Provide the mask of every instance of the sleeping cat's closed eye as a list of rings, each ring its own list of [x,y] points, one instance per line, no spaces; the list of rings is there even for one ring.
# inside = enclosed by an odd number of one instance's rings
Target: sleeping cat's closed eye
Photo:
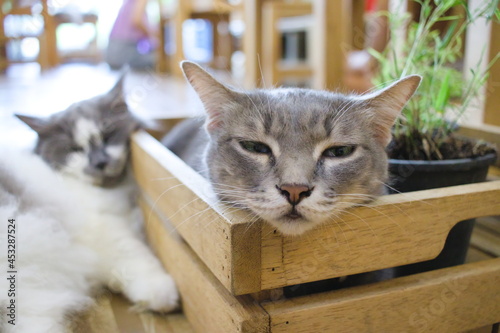
[[[322,156],[325,157],[335,158],[342,157],[346,157],[350,155],[355,151],[356,147],[356,146],[352,145],[349,145],[345,146],[334,146],[327,149],[322,153]]]
[[[264,154],[268,155],[272,154],[272,152],[271,148],[267,145],[261,142],[249,141],[240,141],[240,144],[242,148],[250,152],[258,154]]]

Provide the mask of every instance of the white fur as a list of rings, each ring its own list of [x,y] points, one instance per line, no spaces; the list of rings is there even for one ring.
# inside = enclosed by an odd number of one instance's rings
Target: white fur
[[[85,149],[87,150],[89,148],[89,144],[92,140],[96,140],[100,143],[102,139],[100,135],[100,132],[94,121],[84,118],[79,118],[76,123],[73,135],[75,142]]]
[[[92,177],[84,173],[83,171],[88,165],[88,158],[86,153],[82,152],[76,152],[68,154],[66,162],[61,168],[60,172],[67,175],[72,176],[81,181],[88,183],[92,183],[94,180]]]
[[[65,332],[67,314],[80,311],[92,303],[91,292],[100,286],[107,286],[114,290],[122,292],[142,309],[169,311],[177,307],[178,297],[174,282],[135,231],[140,213],[131,200],[134,190],[134,182],[129,182],[120,187],[111,190],[93,186],[71,177],[54,172],[39,158],[30,153],[11,152],[0,148],[0,166],[7,169],[21,179],[25,187],[22,199],[24,204],[20,206],[21,199],[11,195],[0,203],[0,218],[2,222],[0,229],[0,244],[6,244],[7,219],[16,218],[17,262],[16,327],[5,323],[6,315],[8,282],[5,277],[0,279],[0,308],[0,332]],[[4,245],[0,255],[0,267],[6,273],[7,251]]]
[[[121,170],[122,170],[127,161],[127,157],[126,148],[123,144],[117,144],[111,145],[106,146],[105,151],[115,162],[107,167],[105,170],[107,174],[111,175],[115,174]]]

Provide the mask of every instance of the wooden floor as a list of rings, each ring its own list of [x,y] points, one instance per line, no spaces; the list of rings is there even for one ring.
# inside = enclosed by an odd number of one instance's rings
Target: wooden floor
[[[70,328],[68,328],[67,333],[166,333],[189,333],[194,332],[184,315],[180,312],[166,315],[162,315],[151,313],[138,313],[131,311],[131,304],[120,295],[114,294],[106,294],[97,299],[97,304],[84,314],[74,319]]]
[[[105,66],[76,65],[62,66],[39,75],[37,68],[24,65],[9,70],[8,75],[0,76],[0,144],[6,144],[27,147],[33,144],[35,135],[11,115],[15,112],[36,115],[47,115],[62,110],[75,101],[87,98],[106,91],[113,85],[119,73],[111,71]],[[181,333],[193,331],[183,314],[177,313],[162,316],[150,313],[136,313],[129,310],[131,304],[120,295],[106,294],[99,298],[96,305],[85,314],[74,319],[72,327],[67,332],[78,333],[82,332],[137,333],[170,332]],[[143,73],[132,73],[127,80],[128,101],[134,111],[144,118],[176,118],[199,114],[202,106],[191,89],[182,80],[145,72]],[[500,217],[479,218],[474,230],[468,255],[467,262],[478,261],[500,256]],[[491,332],[491,328],[477,331],[473,332]],[[500,173],[496,173],[496,179]]]

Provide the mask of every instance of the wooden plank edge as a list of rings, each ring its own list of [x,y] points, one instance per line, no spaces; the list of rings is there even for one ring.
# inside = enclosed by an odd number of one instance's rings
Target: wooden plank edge
[[[207,179],[191,168],[186,164],[177,156],[169,150],[145,131],[139,131],[132,136],[132,152],[137,149],[142,151],[152,158],[152,159],[175,177],[191,191],[195,196],[199,198],[214,210],[229,223],[246,223],[245,218],[246,214],[228,213],[218,204],[218,200]]]
[[[235,295],[243,295],[261,291],[261,234],[260,221],[256,221],[251,229],[241,224],[232,225],[231,238],[231,245],[232,253],[231,262],[232,266],[231,271],[232,276],[231,281],[231,292]]]
[[[271,317],[271,332],[304,332],[321,331],[335,327],[335,332],[369,332],[374,331],[387,332],[395,330],[409,332],[426,331],[441,332],[448,331],[458,332],[500,322],[500,258],[493,259],[390,280],[370,285],[350,288],[342,290],[272,302],[262,304]]]
[[[134,170],[144,198],[150,205],[166,216],[172,218],[178,231],[196,253],[219,279],[224,286],[234,294],[239,295],[260,291],[260,229],[258,221],[250,224],[233,224],[218,213],[209,214],[212,207],[205,204],[199,210],[204,212],[203,217],[208,214],[214,218],[210,223],[210,233],[201,232],[199,224],[201,217],[185,220],[181,214],[171,214],[172,209],[168,209],[172,203],[168,198],[157,199],[153,202],[152,197],[158,198],[160,194],[147,183],[145,174],[152,173],[151,177],[158,177],[158,168],[168,172],[163,166],[153,167],[158,162],[154,157],[143,150],[141,146],[134,146],[133,153]],[[197,198],[194,193],[188,198],[184,195],[179,196],[188,201],[179,203],[181,209],[191,202],[191,197]],[[250,220],[254,219],[248,213],[240,212],[240,220],[246,219]],[[146,214],[146,225],[151,218],[152,210]],[[221,254],[221,247],[227,248]],[[148,140],[140,144],[146,145]],[[137,162],[141,163],[141,165],[134,164]],[[176,183],[182,184],[175,179]],[[187,190],[182,186],[183,191]]]
[[[163,264],[173,277],[177,284],[182,298],[182,305],[184,313],[196,332],[269,332],[269,315],[249,296],[233,296],[219,281],[189,247],[182,240],[179,236],[168,232],[164,227],[165,221],[161,221],[155,212],[147,229],[148,240]],[[141,200],[140,204],[144,212],[149,212],[151,208],[146,202]]]

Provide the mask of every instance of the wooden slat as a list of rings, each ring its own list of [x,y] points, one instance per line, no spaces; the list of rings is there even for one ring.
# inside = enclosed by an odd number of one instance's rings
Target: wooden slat
[[[243,51],[245,55],[245,80],[244,84],[245,88],[250,89],[258,87],[262,84],[262,77],[259,62],[259,58],[261,57],[262,41],[261,42],[262,34],[262,28],[261,24],[262,20],[262,4],[264,0],[254,0],[250,1],[243,1],[243,18],[245,25],[245,29],[243,37]]]
[[[488,326],[483,326],[483,327],[471,330],[467,330],[466,332],[463,333],[491,333],[495,332],[492,330],[494,329],[492,325],[486,325]]]
[[[117,295],[113,295],[111,302],[114,314],[118,328],[117,332],[124,333],[140,333],[138,332],[150,333],[146,330],[145,330],[139,317],[136,313],[131,313],[131,305],[123,296]]]
[[[33,15],[33,11],[31,6],[27,6],[29,7],[15,7],[10,10],[7,14],[8,15],[26,15],[30,16]]]
[[[262,50],[263,56],[261,60],[263,71],[263,78],[266,87],[272,87],[280,84],[284,78],[291,76],[306,77],[311,77],[313,72],[311,67],[307,64],[295,64],[286,66],[280,63],[282,52],[281,32],[277,26],[280,19],[286,17],[310,15],[312,12],[312,7],[311,3],[295,2],[290,3],[282,2],[268,2],[263,4],[262,13],[262,41],[263,45]]]
[[[313,60],[314,74],[314,88],[336,90],[342,86],[343,82],[343,70],[347,54],[351,47],[351,32],[352,27],[351,20],[351,1],[345,0],[329,1],[331,0],[313,0],[314,39],[313,44],[316,57]]]
[[[249,296],[232,296],[228,291],[207,268],[190,248],[174,233],[170,233],[165,225],[166,222],[161,220],[156,213],[151,214],[151,207],[143,200],[141,206],[146,217],[149,216],[149,224],[147,228],[147,234],[151,245],[156,251],[158,256],[175,280],[182,297],[183,311],[196,332],[210,333],[231,332],[247,332],[251,333],[268,332],[269,318],[266,312]]]
[[[485,105],[484,122],[493,125],[500,126],[500,113],[498,108],[500,104],[500,63],[498,60],[490,70],[486,88],[485,98],[486,97]],[[491,21],[491,33],[489,43],[489,57],[488,62],[500,53],[500,24]]]
[[[498,237],[500,237],[500,216],[492,216],[488,217],[485,217],[481,218],[476,221],[476,226],[483,229],[487,230],[490,233],[497,236]]]
[[[110,298],[108,295],[102,295],[96,299],[96,303],[83,314],[77,318],[74,318],[71,322],[70,326],[67,331],[67,333],[97,333],[101,332],[118,333],[126,333],[126,332],[119,330],[111,305]]]
[[[500,181],[486,183],[467,185],[387,196],[382,197],[370,207],[361,207],[346,213],[329,225],[318,228],[298,237],[283,237],[265,224],[262,225],[262,289],[270,289],[364,272],[432,259],[438,255],[442,248],[450,229],[459,221],[473,217],[497,215],[500,211]]]
[[[484,229],[476,227],[473,234],[471,238],[471,244],[478,248],[487,253],[495,256],[500,258],[500,237]]]
[[[496,145],[498,147],[500,147],[500,127],[491,125],[484,124],[480,126],[470,126],[472,125],[464,126],[460,126],[458,133],[462,135],[467,137],[486,141]],[[500,167],[500,153],[495,164]]]
[[[281,62],[277,64],[276,77],[278,81],[283,80],[287,78],[291,78],[296,77],[303,78],[312,77],[313,73],[313,69],[309,65],[305,63],[301,63],[293,64],[286,62]]]
[[[500,321],[500,259],[494,259],[430,272],[387,281],[371,285],[358,287],[287,300],[271,302],[263,305],[270,315],[272,332],[292,332],[296,333],[307,332],[377,332],[460,332],[488,325]]]
[[[477,247],[470,246],[467,252],[467,254],[465,262],[468,263],[476,262],[495,258],[495,257],[489,254],[482,251],[482,250],[475,248]]]
[[[276,27],[279,12],[277,12],[276,3],[269,2],[263,4],[262,13],[262,52],[263,56],[261,62],[263,73],[264,87],[268,88],[278,86],[278,81],[276,76],[277,68],[277,62],[281,57],[281,49],[282,45],[280,33]]]
[[[132,146],[133,166],[136,178],[142,189],[152,200],[153,207],[157,208],[170,219],[178,231],[196,253],[214,273],[224,286],[236,294],[245,294],[260,290],[260,229],[245,222],[245,218],[249,219],[247,214],[237,211],[230,215],[235,209],[224,207],[219,207],[216,199],[207,180],[186,165],[175,155],[146,133],[142,132],[134,136]],[[146,228],[151,216],[146,214]]]
[[[174,29],[175,37],[174,41],[175,43],[175,53],[170,56],[171,63],[169,67],[170,70],[173,75],[181,78],[183,74],[179,64],[181,61],[185,60],[183,45],[183,24],[186,20],[190,18],[191,8],[190,1],[177,1],[176,13],[173,16],[171,21]]]

